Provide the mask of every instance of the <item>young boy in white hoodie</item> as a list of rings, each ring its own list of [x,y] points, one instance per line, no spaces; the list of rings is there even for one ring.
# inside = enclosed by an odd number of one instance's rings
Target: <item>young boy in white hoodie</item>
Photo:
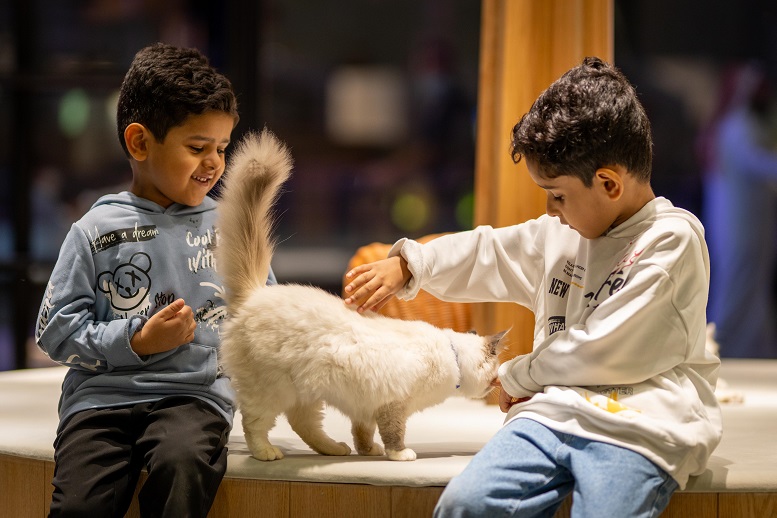
[[[649,122],[632,86],[616,68],[596,58],[587,58],[544,91],[512,130],[512,156],[515,161],[525,160],[531,178],[547,193],[547,215],[510,227],[495,229],[488,226],[442,237],[424,245],[408,239],[397,241],[387,259],[350,270],[346,302],[361,311],[378,309],[394,294],[409,300],[421,289],[449,301],[513,301],[535,312],[534,350],[504,363],[498,372],[501,383],[500,408],[508,414],[505,426],[489,441],[460,475],[452,479],[438,503],[434,516],[552,516],[567,495],[573,494],[572,517],[659,516],[676,490],[685,486],[689,476],[702,473],[721,436],[721,416],[714,392],[720,360],[705,350],[705,315],[709,278],[709,261],[702,226],[696,217],[654,194],[650,185],[652,140]]]

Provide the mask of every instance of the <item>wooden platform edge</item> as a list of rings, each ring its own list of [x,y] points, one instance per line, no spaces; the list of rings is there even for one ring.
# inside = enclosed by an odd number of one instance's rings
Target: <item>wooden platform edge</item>
[[[362,518],[412,518],[430,516],[443,488],[437,487],[376,486],[372,485],[301,482],[267,481],[225,477],[208,518],[293,518]],[[53,462],[0,454],[0,516],[12,516],[20,518],[39,518],[47,515],[52,493]],[[777,493],[697,493],[681,492],[674,495],[670,505],[662,516],[668,518],[759,518],[777,516]],[[570,505],[569,499],[556,514],[556,518],[568,518]],[[136,498],[126,516],[130,518],[140,517]]]

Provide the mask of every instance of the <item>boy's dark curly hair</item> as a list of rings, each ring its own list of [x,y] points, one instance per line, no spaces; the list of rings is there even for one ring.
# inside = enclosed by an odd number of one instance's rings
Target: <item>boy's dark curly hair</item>
[[[235,125],[238,120],[237,100],[230,81],[210,65],[207,58],[196,49],[181,48],[162,43],[156,43],[140,50],[135,56],[120,89],[117,112],[117,128],[119,139],[125,154],[129,157],[124,137],[124,131],[128,125],[135,122],[143,125],[150,130],[158,142],[163,142],[170,129],[183,123],[188,116],[202,114],[207,111],[220,111],[235,116]]]
[[[525,158],[537,164],[544,176],[551,178],[565,175],[579,177],[585,186],[591,187],[595,170],[606,165],[621,165],[640,181],[649,182],[652,164],[652,140],[650,123],[632,85],[617,68],[594,57],[587,57],[580,65],[568,71],[541,94],[530,109],[513,128],[511,154],[516,163]]]

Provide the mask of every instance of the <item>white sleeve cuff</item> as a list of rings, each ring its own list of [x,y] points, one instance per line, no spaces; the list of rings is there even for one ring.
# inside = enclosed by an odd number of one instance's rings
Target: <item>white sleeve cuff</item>
[[[530,376],[529,371],[531,356],[528,354],[519,356],[500,365],[498,372],[498,376],[502,386],[507,393],[514,397],[520,398],[525,397],[530,397],[539,392],[543,392],[543,387],[535,382]]]
[[[412,276],[407,283],[395,296],[403,300],[411,300],[417,295],[421,288],[423,277],[424,266],[422,248],[423,245],[413,240],[402,238],[394,244],[388,254],[389,258],[400,254],[407,262],[408,268]]]

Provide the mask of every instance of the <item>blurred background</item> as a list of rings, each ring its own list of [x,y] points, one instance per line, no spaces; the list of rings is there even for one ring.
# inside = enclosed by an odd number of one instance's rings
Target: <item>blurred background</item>
[[[337,293],[349,258],[361,244],[471,228],[481,3],[474,0],[225,0],[1,0],[0,5],[0,370],[49,365],[32,342],[33,324],[47,279],[67,230],[101,194],[127,189],[131,173],[116,137],[115,106],[121,80],[136,50],[156,40],[200,49],[234,82],[242,116],[232,141],[247,131],[267,126],[291,147],[295,160],[294,175],[280,201],[279,246],[273,265],[280,282],[307,282]],[[655,192],[700,216],[716,211],[705,192],[708,170],[715,169],[716,129],[726,110],[745,102],[725,87],[743,69],[754,72],[767,87],[777,65],[777,4],[772,0],[615,0],[615,62],[635,84],[653,124],[655,142],[654,183]],[[777,174],[771,89],[764,87],[757,135],[764,183],[758,191],[773,192]],[[764,288],[770,298],[776,290],[770,262],[762,276],[745,282]],[[776,236],[770,225],[758,239],[764,258],[771,260]],[[750,217],[771,217],[764,207],[750,206]]]

